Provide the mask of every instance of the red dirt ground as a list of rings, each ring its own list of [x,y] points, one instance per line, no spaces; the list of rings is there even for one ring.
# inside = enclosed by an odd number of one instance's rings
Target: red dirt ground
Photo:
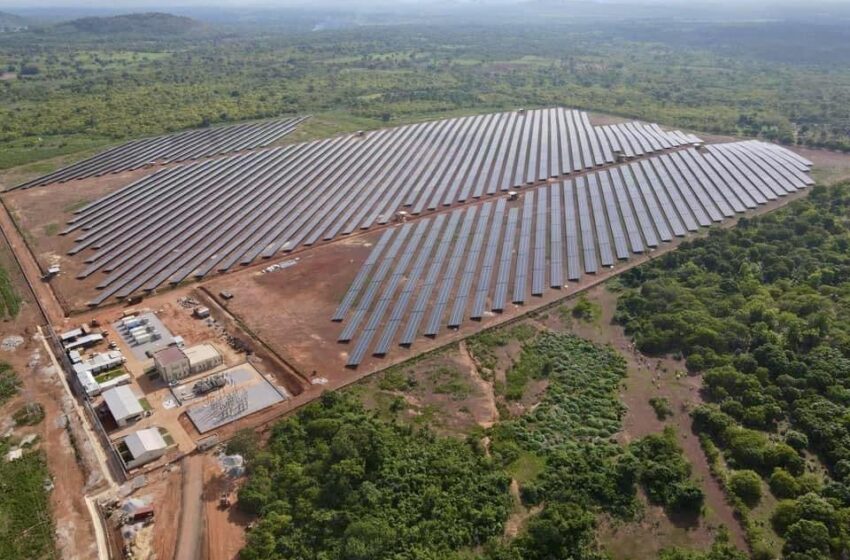
[[[82,494],[89,481],[88,474],[77,459],[62,419],[66,417],[61,404],[65,394],[40,341],[36,339],[35,326],[44,322],[19,268],[12,258],[5,240],[0,237],[0,264],[8,273],[18,293],[23,299],[20,313],[13,319],[0,322],[0,339],[13,335],[22,336],[26,342],[13,351],[0,353],[0,360],[11,364],[22,383],[20,395],[4,406],[0,417],[5,418],[20,406],[28,402],[38,402],[44,408],[45,419],[36,426],[14,431],[16,435],[37,434],[41,443],[37,446],[46,453],[48,467],[55,485],[50,497],[57,539],[57,548],[62,550],[63,558],[87,560],[96,556],[94,529]],[[76,422],[76,417],[69,416],[69,421]]]

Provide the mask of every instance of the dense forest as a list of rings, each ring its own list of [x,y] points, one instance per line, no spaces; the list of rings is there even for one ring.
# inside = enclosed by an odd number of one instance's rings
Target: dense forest
[[[779,501],[771,517],[772,529],[785,539],[784,556],[788,560],[847,558],[850,550],[850,303],[850,183],[831,187],[816,187],[807,198],[771,214],[742,222],[734,229],[717,231],[621,276],[625,290],[620,299],[617,318],[634,337],[639,350],[651,354],[677,353],[684,357],[689,370],[703,373],[704,391],[709,403],[692,411],[694,426],[709,448],[718,448],[730,468],[759,474]],[[754,558],[769,558],[754,527],[751,536]],[[734,486],[746,497],[747,481],[742,477]]]
[[[296,113],[322,114],[333,124],[323,133],[396,123],[454,113],[558,104],[650,120],[709,133],[736,133],[778,141],[850,150],[850,72],[845,63],[846,34],[825,28],[818,45],[806,49],[798,32],[794,49],[772,49],[774,34],[761,27],[738,29],[732,41],[726,28],[694,24],[674,34],[664,22],[631,26],[593,24],[588,26],[436,25],[359,27],[302,33],[250,32],[209,28],[188,38],[179,33],[131,37],[93,33],[99,28],[90,21],[78,21],[48,33],[33,31],[0,38],[0,168],[101,146],[117,140],[218,123]],[[99,22],[109,28],[149,28],[144,20]],[[161,14],[151,14],[158,29],[187,27],[180,18],[163,23]],[[699,41],[687,46],[684,35],[719,37],[717,42]],[[817,52],[818,64],[806,64]]]

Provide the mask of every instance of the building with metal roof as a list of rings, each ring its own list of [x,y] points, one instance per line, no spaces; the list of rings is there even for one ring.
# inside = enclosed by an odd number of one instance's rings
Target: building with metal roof
[[[112,416],[119,427],[122,427],[141,418],[144,413],[144,409],[139,401],[139,399],[129,386],[118,386],[103,392],[104,403]]]
[[[131,433],[124,438],[122,447],[121,454],[127,468],[134,468],[153,461],[165,454],[168,445],[158,427],[152,427]]]

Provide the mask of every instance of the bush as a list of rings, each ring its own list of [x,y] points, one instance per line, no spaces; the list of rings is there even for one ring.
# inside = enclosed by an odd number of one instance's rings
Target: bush
[[[734,471],[729,477],[728,484],[729,489],[745,503],[749,506],[753,507],[758,504],[762,496],[761,479],[757,473],[751,470]]]
[[[785,442],[796,451],[801,452],[807,448],[809,444],[808,437],[803,433],[793,430],[788,430],[785,435]]]
[[[599,305],[592,302],[587,299],[583,294],[577,301],[571,312],[572,316],[578,319],[586,321],[593,321],[597,319],[601,312]]]
[[[16,424],[17,425],[21,426],[25,425],[30,426],[38,424],[43,420],[45,415],[43,407],[38,403],[28,403],[13,413],[13,418]]]
[[[800,491],[799,485],[795,477],[782,468],[775,468],[769,479],[769,486],[774,496],[781,499],[794,498],[799,495]]]
[[[663,397],[653,397],[648,400],[655,413],[658,420],[662,421],[673,414],[673,411],[667,399]]]
[[[691,468],[675,438],[675,431],[668,426],[661,434],[653,434],[633,443],[630,448],[639,461],[638,479],[644,487],[650,502],[668,507],[672,511],[683,513],[695,514],[700,511],[704,498],[702,490],[690,480]]]
[[[786,536],[786,542],[783,551],[786,556],[795,553],[807,554],[810,559],[826,558],[830,547],[830,537],[828,529],[822,522],[803,519],[795,523],[789,527]]]
[[[20,381],[10,365],[4,362],[0,362],[0,404],[4,403],[17,393]]]

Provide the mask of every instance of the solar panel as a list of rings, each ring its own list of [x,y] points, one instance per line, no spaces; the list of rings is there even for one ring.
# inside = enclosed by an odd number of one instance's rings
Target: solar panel
[[[432,312],[424,332],[425,336],[434,336],[438,333],[444,311],[449,301],[451,292],[454,286],[458,270],[462,262],[463,257],[478,210],[478,206],[473,206],[466,210],[460,233],[455,242],[452,253],[444,274],[438,288],[438,294],[433,306]]]
[[[366,260],[362,266],[332,318],[333,321],[341,321],[354,303],[359,292],[384,249],[395,232],[395,229],[387,229],[383,233],[378,242],[373,248]]]
[[[715,206],[707,198],[702,190],[696,191],[693,185],[687,182],[679,172],[677,167],[668,154],[653,158],[652,162],[659,174],[663,171],[671,178],[673,183],[677,186],[683,198],[694,215],[698,223],[703,226],[708,226],[713,221],[719,221],[721,217]],[[707,208],[705,204],[709,205]]]
[[[513,303],[521,303],[525,302],[526,284],[528,273],[529,257],[531,250],[532,225],[534,216],[534,191],[528,191],[524,197],[522,217],[520,230],[519,247],[517,253],[516,268],[514,280]]]
[[[607,212],[608,219],[612,233],[615,251],[618,259],[623,260],[629,258],[629,252],[624,231],[621,220],[617,202],[609,180],[610,176],[608,171],[602,171],[595,175],[599,181],[600,189],[603,195]]]
[[[543,294],[546,283],[547,213],[547,200],[549,188],[547,187],[539,190],[537,201],[537,209],[535,219],[535,235],[532,270],[532,295],[539,296]]]
[[[578,117],[584,136],[588,139],[592,153],[595,165],[602,165],[607,161],[613,161],[613,159],[607,159],[597,136],[596,132],[590,122],[587,113],[583,112],[579,112]]]
[[[619,169],[612,169],[610,173],[611,182],[616,195],[619,209],[621,213],[632,252],[637,253],[642,253],[644,249],[643,241],[630,203],[628,193],[622,181]]]
[[[642,224],[642,228],[648,227],[654,236],[657,232],[657,237],[662,241],[670,241],[672,238],[672,234],[668,225],[665,214],[660,208],[650,184],[647,182],[640,169],[640,165],[636,163],[632,163],[622,169],[624,176],[628,177],[626,182],[630,189],[634,199],[641,205],[645,205],[645,214],[650,219],[646,220],[646,227]],[[647,245],[651,246],[647,240]],[[634,207],[638,207],[637,203]]]
[[[578,177],[576,180],[576,187],[577,205],[581,235],[581,239],[583,250],[583,255],[584,269],[586,273],[596,273],[598,269],[598,265],[596,251],[596,242],[594,238],[594,229],[588,197],[587,186],[585,177]]]
[[[435,286],[447,254],[454,240],[454,236],[462,212],[452,212],[432,263],[431,262],[427,274],[401,337],[399,344],[403,346],[408,346],[412,344],[416,336],[419,326],[427,308],[428,301]]]
[[[514,186],[585,168],[614,157],[613,145],[633,155],[698,141],[697,137],[638,123],[592,127],[585,113],[554,109],[435,121],[277,148],[181,166],[153,174],[81,208],[61,233],[77,235],[71,251],[86,262],[78,276],[85,277],[100,271],[98,301],[179,282],[297,249],[400,218],[399,210],[410,200],[410,211],[424,211]],[[645,159],[628,168],[634,190],[619,176],[629,204],[622,206],[608,174],[586,180],[581,200],[573,184],[572,208],[580,251],[571,261],[549,257],[548,273],[550,286],[570,278],[570,265],[578,264],[578,273],[593,265],[585,240],[594,237],[596,264],[627,257],[633,247],[627,220],[631,219],[641,237],[655,231],[656,242],[706,224],[813,183],[803,162],[779,148],[753,141],[709,147],[706,154],[686,150]],[[179,158],[216,145],[225,150],[251,136],[255,142],[276,134],[274,127],[252,132],[245,126],[228,137],[194,137],[173,154]],[[532,224],[533,249],[528,246],[532,295],[545,288],[546,271],[541,269],[537,230]],[[545,201],[551,224],[567,236],[566,214],[558,212],[558,225],[552,219],[547,197]],[[603,231],[608,234],[609,254],[605,260]],[[551,230],[547,252],[553,249]],[[528,280],[520,275],[519,286]]]
[[[539,173],[539,169],[541,142],[541,123],[542,111],[536,110],[531,112],[529,116],[531,119],[530,144],[528,148],[528,162],[526,168],[525,179],[525,183],[530,184],[546,177],[540,177]]]
[[[669,155],[676,164],[682,175],[688,183],[692,185],[695,191],[704,192],[706,197],[718,208],[723,217],[732,217],[735,213],[733,209],[726,200],[708,180],[700,173],[696,169],[692,169],[688,162],[680,152],[676,152]]]
[[[592,213],[601,266],[613,266],[614,262],[613,252],[608,227],[608,222],[605,212],[605,205],[599,189],[597,174],[589,174],[586,179],[587,182],[586,187],[590,200],[590,208]]]
[[[682,199],[677,189],[673,186],[668,190],[666,183],[670,181],[668,176],[662,181],[647,160],[641,160],[640,165],[643,173],[659,201],[674,235],[679,236],[685,235],[686,231],[695,231],[699,228],[694,220],[690,211]],[[671,199],[670,190],[676,199]]]
[[[178,162],[264,146],[292,132],[306,117],[291,118],[213,128],[197,129],[175,134],[138,140],[114,147],[89,158],[19,185],[14,188],[27,188],[72,180],[137,169],[155,162],[160,163]]]
[[[561,204],[561,189],[557,187],[547,189],[551,196],[551,215],[550,238],[550,287],[555,288],[560,288],[564,285],[563,270],[563,216]]]
[[[578,221],[575,205],[575,190],[572,181],[567,181],[562,184],[564,205],[564,220],[566,236],[567,275],[568,281],[575,281],[579,280],[581,275],[580,254],[577,225]]]
[[[513,256],[514,239],[516,234],[516,228],[518,219],[519,209],[515,207],[508,210],[508,219],[503,240],[502,249],[494,294],[491,307],[493,311],[503,311],[506,303],[510,268]]]
[[[570,158],[572,166],[570,172],[583,170],[584,166],[582,162],[581,146],[576,125],[573,119],[573,111],[565,111],[565,118],[568,132],[570,153]]]
[[[466,257],[464,270],[454,301],[447,326],[452,327],[459,327],[462,322],[471,289],[478,267],[484,239],[487,233],[493,203],[486,203],[482,207],[480,215],[471,244],[469,253]]]
[[[429,263],[429,259],[438,239],[446,220],[446,214],[439,214],[434,219],[422,249],[418,252],[413,268],[405,281],[401,292],[393,307],[390,317],[373,354],[381,356],[388,352],[397,331],[400,326],[409,303],[417,286],[420,277]],[[429,223],[430,219],[424,222]]]
[[[751,141],[742,143],[756,155],[769,165],[788,176],[795,183],[795,187],[800,188],[814,184],[814,180],[798,168],[806,166],[804,166],[795,162],[792,160],[781,157],[778,152],[768,149],[764,143],[757,141]]]
[[[473,319],[481,319],[485,308],[486,300],[489,290],[493,270],[501,237],[502,224],[506,207],[506,202],[503,197],[496,202],[496,209],[487,240],[487,245],[485,250],[484,257],[478,278],[474,302],[470,317]]]
[[[346,324],[338,338],[338,342],[346,342],[351,340],[360,324],[371,306],[373,300],[384,278],[389,271],[401,247],[415,224],[410,223],[402,226],[371,278],[351,317]]]
[[[721,151],[710,150],[707,156],[712,157],[744,186],[749,194],[756,200],[776,200],[778,195],[742,165],[737,161],[727,157],[725,153]]]
[[[721,145],[713,145],[708,148],[718,158],[723,157],[724,161],[735,167],[753,184],[766,196],[771,195],[775,199],[786,195],[787,191],[769,178],[754,170],[750,164],[740,158],[738,154],[725,148]]]
[[[573,169],[573,164],[571,159],[575,144],[569,133],[569,129],[566,123],[566,110],[558,108],[556,112],[557,133],[559,138],[560,168],[559,174],[564,174],[571,173]]]
[[[401,256],[397,261],[392,273],[386,285],[355,345],[354,349],[349,355],[347,362],[348,367],[356,366],[360,364],[384,316],[392,301],[396,291],[403,278],[407,268],[414,256],[429,224],[425,221],[421,221],[417,225],[411,238]]]

